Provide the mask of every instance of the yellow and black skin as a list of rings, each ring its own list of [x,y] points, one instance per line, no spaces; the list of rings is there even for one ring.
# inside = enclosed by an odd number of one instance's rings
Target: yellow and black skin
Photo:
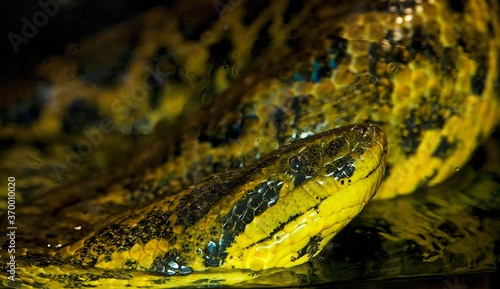
[[[66,246],[46,257],[47,261],[36,266],[32,266],[40,256],[28,255],[18,263],[21,281],[26,285],[44,284],[50,288],[81,285],[90,286],[106,284],[102,279],[110,279],[109,270],[121,270],[146,271],[161,276],[188,275],[196,271],[204,271],[210,268],[262,270],[278,267],[285,268],[302,264],[318,254],[321,250],[349,221],[353,219],[376,193],[385,171],[385,159],[387,152],[387,140],[384,132],[375,124],[357,124],[334,129],[297,141],[276,151],[254,165],[214,175],[176,194],[165,197],[141,208],[135,208],[116,217],[75,243]],[[168,284],[173,287],[193,284],[208,277],[186,276],[178,282],[170,280]],[[155,283],[146,277],[129,272],[125,280],[130,287],[136,282]],[[238,277],[227,280],[229,284],[253,278],[250,273],[240,273]],[[91,277],[87,271],[80,268],[103,269]],[[59,267],[55,273],[52,266],[63,263],[74,267]],[[15,286],[16,282],[6,280],[4,284]]]
[[[314,146],[315,141],[306,137],[354,123],[375,123],[386,133],[389,146],[386,170],[375,200],[387,199],[440,183],[462,167],[476,147],[489,136],[499,117],[499,97],[498,93],[500,48],[499,4],[495,1],[358,1],[282,1],[237,1],[221,10],[214,9],[212,1],[188,1],[157,8],[80,43],[68,45],[67,55],[51,57],[38,67],[38,73],[49,86],[44,102],[36,103],[41,113],[22,127],[3,118],[2,132],[16,143],[33,141],[47,145],[45,155],[35,149],[30,150],[30,157],[39,160],[41,171],[56,169],[54,173],[35,178],[19,177],[21,188],[35,185],[39,188],[19,211],[26,226],[36,220],[40,225],[23,236],[26,247],[21,249],[19,280],[32,286],[66,286],[117,284],[124,280],[151,283],[150,278],[168,278],[144,275],[139,270],[181,274],[211,267],[201,278],[208,279],[213,265],[259,270],[267,267],[255,258],[237,257],[235,243],[252,243],[244,232],[278,205],[271,206],[232,236],[225,238],[220,225],[230,219],[233,207],[259,189],[280,190],[280,195],[296,184],[315,184],[296,180],[306,177],[299,174],[280,175],[280,165],[267,166],[266,160],[280,157],[278,149],[293,151],[298,145]],[[61,143],[68,138],[76,144],[85,130],[100,129],[94,118],[81,117],[87,114],[111,121],[114,133],[129,135],[137,131],[155,134],[155,138],[123,165],[90,179],[89,174],[114,157],[111,152],[91,164],[73,167],[63,162],[68,155]],[[163,219],[174,224],[158,226],[177,235],[192,230],[202,232],[204,243],[189,243],[185,253],[179,240],[155,238],[155,227],[149,226],[133,229],[133,224],[155,218],[154,210],[166,212]],[[313,256],[325,246],[330,234],[326,231],[309,236],[308,242],[294,249],[289,263],[267,262],[275,266],[288,266]],[[116,59],[126,59],[127,69],[100,81],[88,78],[101,70],[115,71],[122,63]],[[83,181],[46,192],[61,175]],[[299,206],[285,213],[290,217],[304,212],[314,206]],[[7,158],[2,169],[23,166],[14,158]],[[128,279],[112,268],[137,269],[124,272],[138,277]],[[370,186],[360,188],[362,192],[373,192],[379,185],[371,181]],[[214,195],[200,200],[195,188]],[[380,145],[362,153],[373,158]],[[265,231],[269,239],[284,232],[285,225],[279,232]],[[214,232],[198,230],[203,224],[207,228],[219,223]],[[273,246],[255,255],[266,259]],[[221,208],[219,215],[208,209],[209,204]],[[61,249],[43,248],[48,244],[63,244]],[[146,216],[128,213],[141,208]],[[17,147],[3,153],[14,157]],[[252,169],[260,172],[252,176],[243,175]],[[87,276],[73,280],[68,273]],[[103,142],[115,140],[110,134],[103,137]],[[77,234],[72,228],[80,225],[84,228]],[[224,192],[216,191],[217,186],[224,187]],[[191,196],[181,203],[183,196]]]
[[[303,263],[317,254],[336,233],[361,211],[364,206],[373,196],[378,188],[384,172],[387,143],[385,135],[377,125],[351,125],[321,133],[295,142],[278,150],[255,165],[209,177],[179,193],[126,213],[81,240],[58,251],[55,257],[77,265],[109,269],[130,269],[155,272],[169,275],[185,274],[210,268],[263,270],[274,267],[289,267]]]

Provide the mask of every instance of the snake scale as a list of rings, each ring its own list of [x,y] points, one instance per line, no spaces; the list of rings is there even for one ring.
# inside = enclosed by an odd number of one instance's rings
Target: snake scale
[[[407,194],[441,183],[465,164],[476,147],[488,138],[499,118],[499,94],[500,30],[498,2],[478,0],[458,1],[277,1],[181,2],[157,8],[80,43],[68,45],[65,55],[51,57],[37,67],[47,86],[33,88],[45,97],[32,100],[40,112],[21,127],[16,125],[15,111],[2,114],[3,133],[20,143],[25,129],[36,134],[45,145],[68,136],[76,145],[61,152],[54,144],[54,161],[41,168],[52,172],[44,179],[32,179],[40,188],[18,210],[20,222],[29,227],[36,221],[39,227],[19,237],[17,282],[2,278],[3,285],[43,288],[91,286],[182,286],[207,283],[232,284],[256,277],[263,270],[298,265],[317,255],[340,229],[361,210],[368,199],[381,200]],[[84,145],[99,146],[105,138],[114,140],[112,134],[136,135],[145,134],[156,136],[124,164],[90,179],[50,190],[40,189],[54,186],[54,179],[89,177],[81,160],[89,155]],[[46,248],[45,244],[61,244],[55,248]],[[251,273],[227,269],[251,269]]]

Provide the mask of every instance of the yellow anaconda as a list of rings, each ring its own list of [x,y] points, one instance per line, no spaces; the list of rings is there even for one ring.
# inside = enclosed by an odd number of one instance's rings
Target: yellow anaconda
[[[26,119],[26,105],[3,114],[1,134],[15,144],[4,152],[3,170],[18,169],[19,191],[34,186],[42,187],[26,197],[26,203],[17,207],[19,227],[30,228],[18,240],[16,282],[1,277],[4,284],[51,288],[58,286],[149,286],[171,282],[170,286],[215,283],[230,284],[256,276],[261,271],[217,278],[210,274],[235,267],[256,270],[286,267],[307,261],[322,250],[330,238],[356,214],[382,183],[374,199],[386,199],[438,184],[462,167],[474,150],[490,134],[499,118],[499,94],[500,30],[498,2],[482,0],[454,1],[280,1],[187,1],[161,6],[78,44],[68,44],[66,55],[50,57],[36,68],[44,82],[33,89],[32,105],[40,112],[21,125],[15,120]],[[90,179],[89,171],[103,167],[115,148],[125,152],[115,135],[152,134],[156,136],[125,164]],[[29,143],[30,157],[39,160],[41,174],[32,179],[21,174],[33,170],[19,165],[17,145]],[[48,191],[44,190],[66,177],[84,181]],[[386,133],[389,146],[386,165],[383,157],[386,141],[378,126]],[[109,146],[107,154],[94,157],[102,146]],[[209,269],[200,276],[192,271]],[[354,197],[339,192],[360,194]]]
[[[185,275],[211,268],[260,270],[277,267],[289,267],[302,264],[319,253],[335,234],[356,216],[377,191],[385,170],[385,157],[387,153],[387,138],[377,125],[363,125],[353,125],[327,131],[295,142],[276,151],[255,165],[214,175],[174,195],[166,197],[140,208],[135,208],[114,218],[77,242],[54,252],[47,264],[62,262],[76,266],[70,269],[62,267],[55,271],[48,266],[43,266],[43,274],[38,274],[39,268],[29,266],[38,258],[30,251],[22,263],[18,263],[21,279],[27,285],[45,284],[52,289],[54,280],[64,286],[92,286],[105,283],[110,273],[105,270],[129,269],[157,273],[161,275]],[[130,285],[151,280],[127,274],[127,278],[115,276]],[[82,267],[106,269],[93,276],[83,270],[77,270]],[[195,284],[198,279],[185,277],[184,285]],[[244,279],[244,274],[229,283]],[[13,279],[5,285],[16,285]],[[180,286],[175,282],[170,286]]]
[[[171,274],[205,270],[211,267],[260,270],[275,267],[288,267],[303,263],[313,256],[348,222],[353,218],[372,197],[377,190],[384,172],[387,141],[384,133],[376,126],[354,125],[328,131],[286,146],[261,161],[256,165],[225,173],[217,174],[177,194],[124,214],[76,243],[57,251],[57,258],[79,265],[111,269],[131,269]]]

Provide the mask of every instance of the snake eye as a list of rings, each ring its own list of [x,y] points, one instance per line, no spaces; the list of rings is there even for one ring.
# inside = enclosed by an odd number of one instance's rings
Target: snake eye
[[[289,167],[294,171],[299,171],[303,170],[306,166],[307,162],[306,158],[301,156],[294,156],[289,159]]]

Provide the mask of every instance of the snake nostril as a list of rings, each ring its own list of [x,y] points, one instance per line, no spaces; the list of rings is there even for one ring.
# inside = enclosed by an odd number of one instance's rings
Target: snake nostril
[[[356,127],[356,133],[361,136],[364,137],[366,137],[368,133],[369,134],[371,130],[371,126],[363,126],[365,125]]]

